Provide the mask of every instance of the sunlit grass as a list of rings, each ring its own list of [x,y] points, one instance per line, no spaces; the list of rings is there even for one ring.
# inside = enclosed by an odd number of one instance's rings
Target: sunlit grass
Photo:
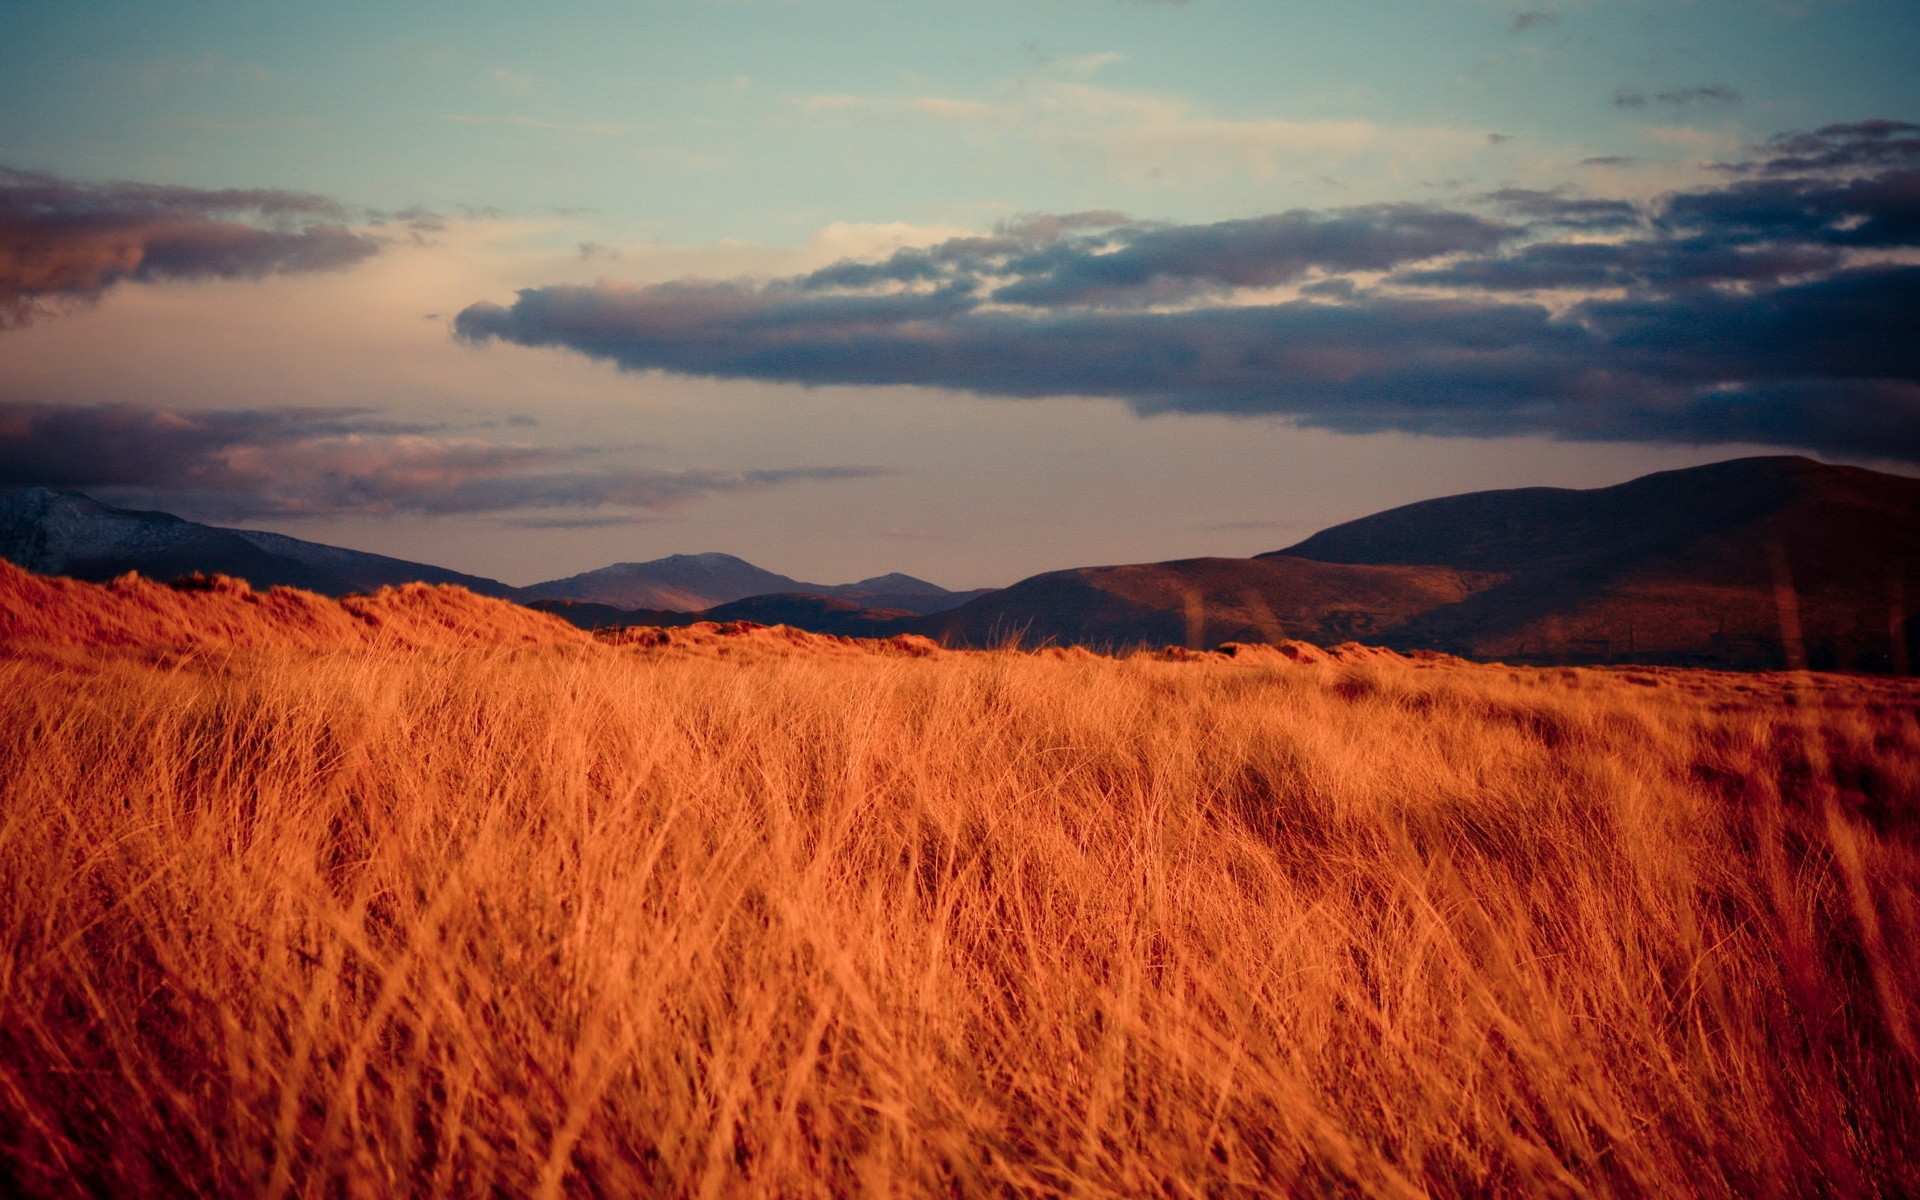
[[[1003,653],[712,660],[586,645],[486,651],[223,651],[158,661],[132,651],[69,651],[0,661],[0,1184],[45,1195],[1559,1195],[1708,1196],[1903,1195],[1920,1179],[1920,861],[1915,844],[1920,748],[1911,684],[1841,679],[1117,660]]]

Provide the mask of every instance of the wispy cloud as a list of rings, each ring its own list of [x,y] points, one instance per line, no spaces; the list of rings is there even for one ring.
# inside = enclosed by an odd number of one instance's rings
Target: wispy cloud
[[[1099,86],[1084,79],[1085,69],[1065,69],[1061,63],[1105,63],[1106,55],[1079,60],[1056,60],[1051,74],[1009,85],[994,99],[929,95],[883,97],[836,93],[796,97],[791,103],[801,111],[823,119],[874,119],[939,121],[960,126],[977,139],[1033,144],[1052,152],[1089,156],[1117,178],[1183,185],[1212,181],[1232,174],[1268,178],[1282,171],[1326,171],[1366,156],[1404,163],[1483,149],[1487,143],[1482,130],[1387,126],[1364,120],[1298,120],[1282,118],[1234,118],[1211,115],[1181,96]]]
[[[210,118],[178,118],[151,122],[153,128],[199,132],[242,134],[317,130],[326,127],[322,121],[306,118],[257,119],[237,120]]]
[[[1048,60],[1046,66],[1055,71],[1079,77],[1089,76],[1107,67],[1126,61],[1126,56],[1118,52],[1107,51],[1082,55],[1058,57]]]
[[[504,69],[494,69],[486,79],[491,87],[505,94],[518,97],[529,96],[533,90],[536,79],[532,74]]]
[[[1643,204],[1512,189],[1484,196],[1482,212],[1417,205],[1377,205],[1190,226],[1140,223],[1107,212],[1016,223],[992,232],[771,281],[687,280],[641,288],[609,284],[524,289],[512,305],[472,304],[456,320],[463,339],[570,348],[630,369],[818,384],[917,384],[1008,396],[1115,396],[1139,410],[1272,414],[1332,429],[1479,436],[1540,433],[1569,438],[1697,443],[1747,441],[1920,461],[1920,343],[1910,317],[1920,307],[1919,126],[1872,121],[1774,141],[1734,179]]]
[[[521,115],[489,116],[451,113],[437,114],[437,120],[472,126],[504,126],[550,132],[556,132],[597,137],[616,137],[627,136],[640,131],[640,127],[615,123],[554,121]]]
[[[287,516],[494,513],[556,527],[628,522],[683,507],[708,495],[755,491],[792,482],[858,479],[887,473],[869,465],[733,470],[708,467],[646,468],[605,464],[605,452],[481,440],[346,409],[174,410],[131,404],[76,406],[0,401],[0,487],[44,486],[88,489],[117,500],[150,503],[209,519]]]

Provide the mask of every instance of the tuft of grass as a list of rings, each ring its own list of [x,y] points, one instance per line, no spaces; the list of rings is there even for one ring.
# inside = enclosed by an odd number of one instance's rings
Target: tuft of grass
[[[1150,1195],[1799,1197],[1908,1195],[1920,1177],[1920,694],[1909,681],[1285,661],[1018,654],[676,656],[585,643],[514,649],[215,649],[166,660],[102,648],[0,658],[0,1190],[41,1196]]]

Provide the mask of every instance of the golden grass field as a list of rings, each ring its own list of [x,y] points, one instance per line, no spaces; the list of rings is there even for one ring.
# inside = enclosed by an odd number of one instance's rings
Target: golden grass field
[[[709,627],[598,640],[536,622],[489,646],[480,599],[437,641],[391,615],[432,609],[435,590],[359,602],[355,637],[190,636],[198,602],[271,615],[294,601],[210,588],[145,643],[59,606],[125,613],[171,602],[150,584],[60,592],[1,574],[0,691],[0,1193],[43,1196],[1913,1196],[1920,1182],[1920,683],[1827,675],[1512,669],[1303,649],[1186,656],[951,651]]]

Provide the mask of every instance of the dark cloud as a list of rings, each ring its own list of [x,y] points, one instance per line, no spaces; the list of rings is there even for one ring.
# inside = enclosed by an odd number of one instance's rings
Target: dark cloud
[[[1675,107],[1686,107],[1698,104],[1719,105],[1739,103],[1743,96],[1735,89],[1723,83],[1676,88],[1656,93],[1653,99]],[[1648,96],[1638,88],[1622,87],[1615,91],[1613,102],[1617,107],[1642,108],[1650,102]]]
[[[1661,102],[1677,106],[1686,106],[1694,104],[1731,104],[1740,102],[1743,96],[1735,89],[1723,83],[1679,88],[1658,93],[1656,97]]]
[[[1920,168],[1920,124],[1887,120],[1828,125],[1814,132],[1778,135],[1763,145],[1760,159],[1730,166],[1731,170],[1759,170],[1775,174],[1872,171],[1895,167]]]
[[[1824,132],[1814,145],[1782,139],[1741,178],[1641,205],[1516,188],[1481,197],[1501,218],[1421,206],[1372,206],[1185,227],[1137,223],[1014,229],[772,282],[686,280],[651,287],[565,286],[525,289],[511,305],[473,304],[456,318],[463,339],[567,347],[630,369],[818,384],[916,384],[1007,396],[1084,395],[1120,398],[1142,413],[1174,411],[1274,415],[1332,429],[1479,436],[1536,433],[1568,438],[1695,442],[1744,441],[1920,462],[1920,265],[1920,171],[1892,168],[1852,176],[1775,170],[1776,160],[1899,135]],[[1299,299],[1262,302],[1243,290],[1295,284]]]
[[[1552,288],[1620,288],[1669,291],[1736,285],[1777,284],[1841,267],[1851,251],[1899,249],[1920,244],[1920,169],[1838,180],[1822,175],[1791,177],[1765,175],[1717,188],[1674,195],[1644,210],[1623,202],[1570,199],[1554,193],[1506,189],[1484,198],[1508,212],[1544,224],[1591,230],[1639,230],[1642,236],[1607,241],[1547,239],[1530,242],[1509,254],[1463,258],[1438,268],[1404,271],[1396,277],[1406,283],[1506,291]]]
[[[85,183],[0,167],[0,329],[25,323],[53,301],[94,299],[120,281],[207,278],[256,278],[270,274],[335,269],[353,264],[376,252],[379,244],[346,228],[344,209],[323,197],[282,191],[236,189],[213,191],[132,183]]]
[[[367,218],[376,225],[398,224],[416,235],[443,232],[448,228],[446,216],[421,206],[414,206],[391,212],[370,209]]]
[[[1174,226],[1127,222],[1116,214],[1086,214],[1021,224],[992,237],[956,239],[932,248],[901,251],[879,263],[842,262],[800,278],[792,285],[802,292],[870,288],[885,284],[933,284],[916,302],[941,307],[970,307],[986,294],[996,303],[1035,307],[1089,304],[1127,308],[1171,302],[1239,288],[1281,285],[1311,273],[1380,270],[1449,253],[1486,251],[1519,232],[1513,226],[1475,215],[1412,204],[1383,204],[1314,212],[1303,210],[1201,226]]]
[[[1636,206],[1625,201],[1569,197],[1562,192],[1509,188],[1487,194],[1482,198],[1510,214],[1535,222],[1574,228],[1598,229],[1631,227],[1642,223],[1642,214]]]
[[[1561,23],[1558,14],[1545,11],[1518,12],[1514,17],[1510,26],[1509,33],[1518,34],[1538,29],[1557,27]]]
[[[652,469],[592,465],[585,451],[447,436],[444,430],[382,420],[362,410],[298,409],[191,412],[124,404],[77,406],[0,401],[0,487],[45,486],[87,490],[121,502],[145,503],[210,519],[283,515],[504,513],[517,510],[614,508],[649,511],[671,510],[709,494],[755,490],[793,481],[863,478],[883,473],[879,468],[852,466],[733,471],[708,468]],[[638,518],[577,513],[549,521]]]

